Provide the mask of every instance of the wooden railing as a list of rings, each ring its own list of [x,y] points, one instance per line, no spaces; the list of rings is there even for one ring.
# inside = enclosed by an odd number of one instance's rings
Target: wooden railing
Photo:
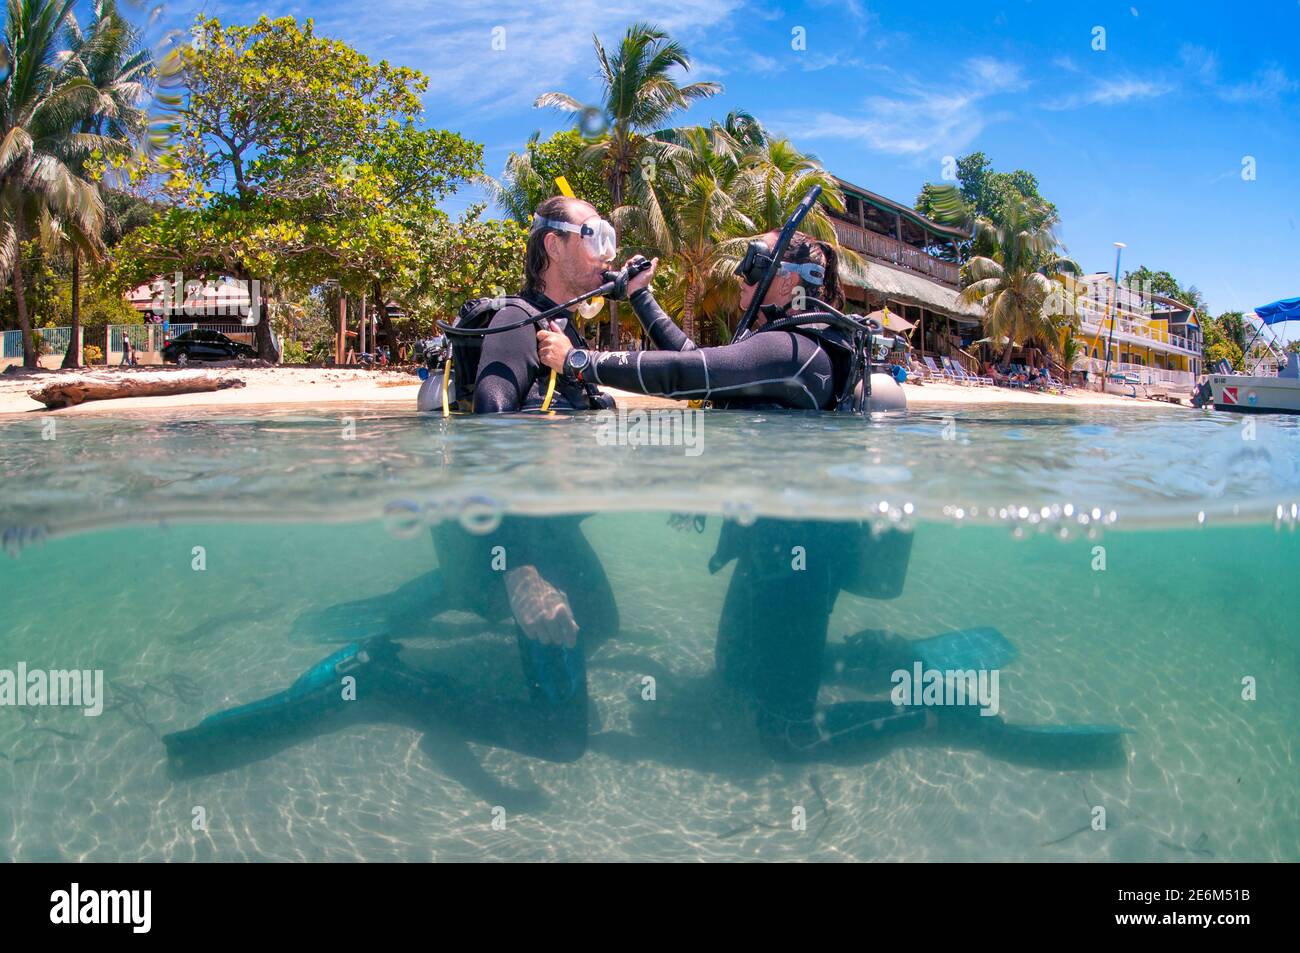
[[[954,263],[946,262],[936,258],[919,249],[895,239],[838,219],[833,219],[833,224],[841,244],[870,258],[913,271],[957,289],[959,282],[958,266]]]

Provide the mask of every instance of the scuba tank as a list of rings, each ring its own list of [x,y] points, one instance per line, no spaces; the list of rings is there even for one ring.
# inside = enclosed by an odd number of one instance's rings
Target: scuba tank
[[[447,359],[451,352],[450,345],[444,335],[416,342],[414,356],[420,366],[417,372],[421,382],[417,395],[417,410],[421,412],[432,412],[440,409],[444,382],[444,375],[450,373],[453,377],[448,391],[454,394],[454,377],[457,369],[453,366],[449,369],[447,365]]]

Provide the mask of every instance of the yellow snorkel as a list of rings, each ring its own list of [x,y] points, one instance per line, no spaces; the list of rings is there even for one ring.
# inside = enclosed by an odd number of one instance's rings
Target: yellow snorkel
[[[556,369],[551,369],[545,397],[540,410],[545,413],[549,412],[557,381],[557,373]],[[555,179],[557,187],[562,195],[569,198],[576,198],[574,193],[565,176],[560,176]],[[591,299],[592,304],[598,308],[603,306],[603,298],[598,297]]]

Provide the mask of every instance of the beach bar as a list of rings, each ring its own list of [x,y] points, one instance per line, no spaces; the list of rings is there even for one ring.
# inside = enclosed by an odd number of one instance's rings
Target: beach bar
[[[844,292],[851,303],[869,312],[883,310],[914,325],[909,337],[918,358],[946,356],[961,363],[969,373],[980,372],[979,358],[968,348],[982,333],[982,307],[961,300],[956,246],[971,236],[963,229],[935,223],[913,209],[837,177],[845,198],[844,212],[825,207],[841,245],[859,254],[865,262],[860,280],[846,279]]]

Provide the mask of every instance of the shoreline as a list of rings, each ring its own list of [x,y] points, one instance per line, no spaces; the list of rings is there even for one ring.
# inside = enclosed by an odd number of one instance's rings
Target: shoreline
[[[395,409],[413,408],[420,380],[408,369],[313,368],[294,366],[223,366],[203,369],[222,378],[241,378],[246,386],[210,392],[93,401],[54,411],[29,397],[27,392],[64,375],[76,375],[82,371],[51,371],[0,375],[0,416],[32,414],[106,414],[184,408],[214,411],[255,406],[306,409],[332,404],[391,403]],[[943,404],[952,406],[993,405],[1075,407],[1113,407],[1134,406],[1188,409],[1186,405],[1072,389],[1063,395],[948,383],[903,384],[909,403]],[[632,394],[607,388],[620,408],[685,407],[684,401]],[[131,374],[137,369],[100,368],[95,368],[96,373]],[[139,367],[140,372],[166,372],[174,367]]]

